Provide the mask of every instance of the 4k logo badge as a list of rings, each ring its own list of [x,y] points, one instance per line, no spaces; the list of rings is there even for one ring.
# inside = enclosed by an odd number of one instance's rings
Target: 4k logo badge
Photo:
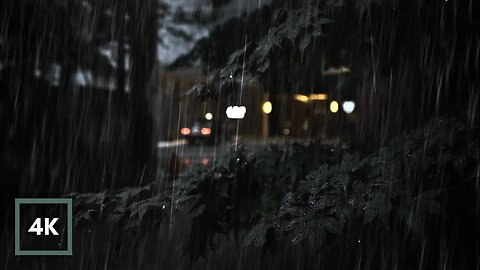
[[[72,198],[22,198],[20,199],[15,199],[15,255],[19,256],[24,255],[72,255]]]

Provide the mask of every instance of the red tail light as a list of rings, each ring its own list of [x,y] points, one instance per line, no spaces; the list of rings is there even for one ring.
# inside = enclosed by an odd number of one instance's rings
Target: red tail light
[[[189,128],[182,128],[180,131],[181,134],[184,135],[189,135],[191,131],[190,130]]]
[[[209,128],[202,128],[201,130],[201,134],[204,135],[210,135],[211,133],[211,129]]]

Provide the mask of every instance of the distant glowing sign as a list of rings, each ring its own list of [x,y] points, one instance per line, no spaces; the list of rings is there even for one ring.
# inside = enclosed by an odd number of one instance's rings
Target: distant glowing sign
[[[301,102],[306,103],[309,101],[309,97],[305,95],[301,95],[297,94],[296,96],[295,94],[295,99]]]
[[[310,101],[322,101],[327,100],[328,96],[329,95],[325,94],[319,93],[321,94],[310,94],[309,96],[303,95],[298,94],[294,96],[295,99],[299,101],[304,103],[308,103]]]
[[[322,101],[327,99],[328,97],[328,95],[326,94],[311,94],[309,97],[310,100],[318,100]]]
[[[246,107],[244,106],[229,106],[226,110],[226,114],[229,119],[242,119],[245,117],[246,111]]]

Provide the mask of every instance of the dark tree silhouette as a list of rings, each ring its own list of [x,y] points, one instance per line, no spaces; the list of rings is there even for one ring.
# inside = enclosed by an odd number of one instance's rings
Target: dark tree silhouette
[[[14,1],[7,0],[1,2],[2,29],[1,33],[0,76],[2,88],[2,146],[2,171],[16,190],[9,197],[21,191],[26,195],[59,195],[78,190],[99,190],[137,184],[141,181],[152,181],[155,172],[154,145],[155,136],[150,101],[154,93],[152,84],[155,70],[158,21],[158,13],[169,11],[158,7],[158,1],[32,1],[28,0]],[[89,82],[79,84],[77,76],[90,77]],[[36,190],[21,188],[31,185],[39,186]]]

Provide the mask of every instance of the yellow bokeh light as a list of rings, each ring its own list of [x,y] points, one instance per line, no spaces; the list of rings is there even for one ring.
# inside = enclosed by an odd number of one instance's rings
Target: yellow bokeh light
[[[265,114],[270,114],[272,110],[272,103],[269,101],[267,101],[263,104],[262,109]]]
[[[296,96],[295,94],[295,99],[301,102],[306,103],[310,100],[309,99],[307,96],[303,95],[301,95],[297,94]]]
[[[205,117],[207,120],[212,120],[213,118],[213,114],[211,113],[207,113],[206,112]]]
[[[310,101],[320,101],[327,100],[328,96],[327,94],[310,94],[309,96],[305,95],[296,94],[295,97],[295,99],[299,101],[304,103],[308,103]]]
[[[328,94],[311,94],[310,96],[310,100],[326,100],[328,96],[326,95]]]
[[[332,101],[330,104],[330,111],[333,113],[337,113],[339,109],[339,105],[337,101]]]

